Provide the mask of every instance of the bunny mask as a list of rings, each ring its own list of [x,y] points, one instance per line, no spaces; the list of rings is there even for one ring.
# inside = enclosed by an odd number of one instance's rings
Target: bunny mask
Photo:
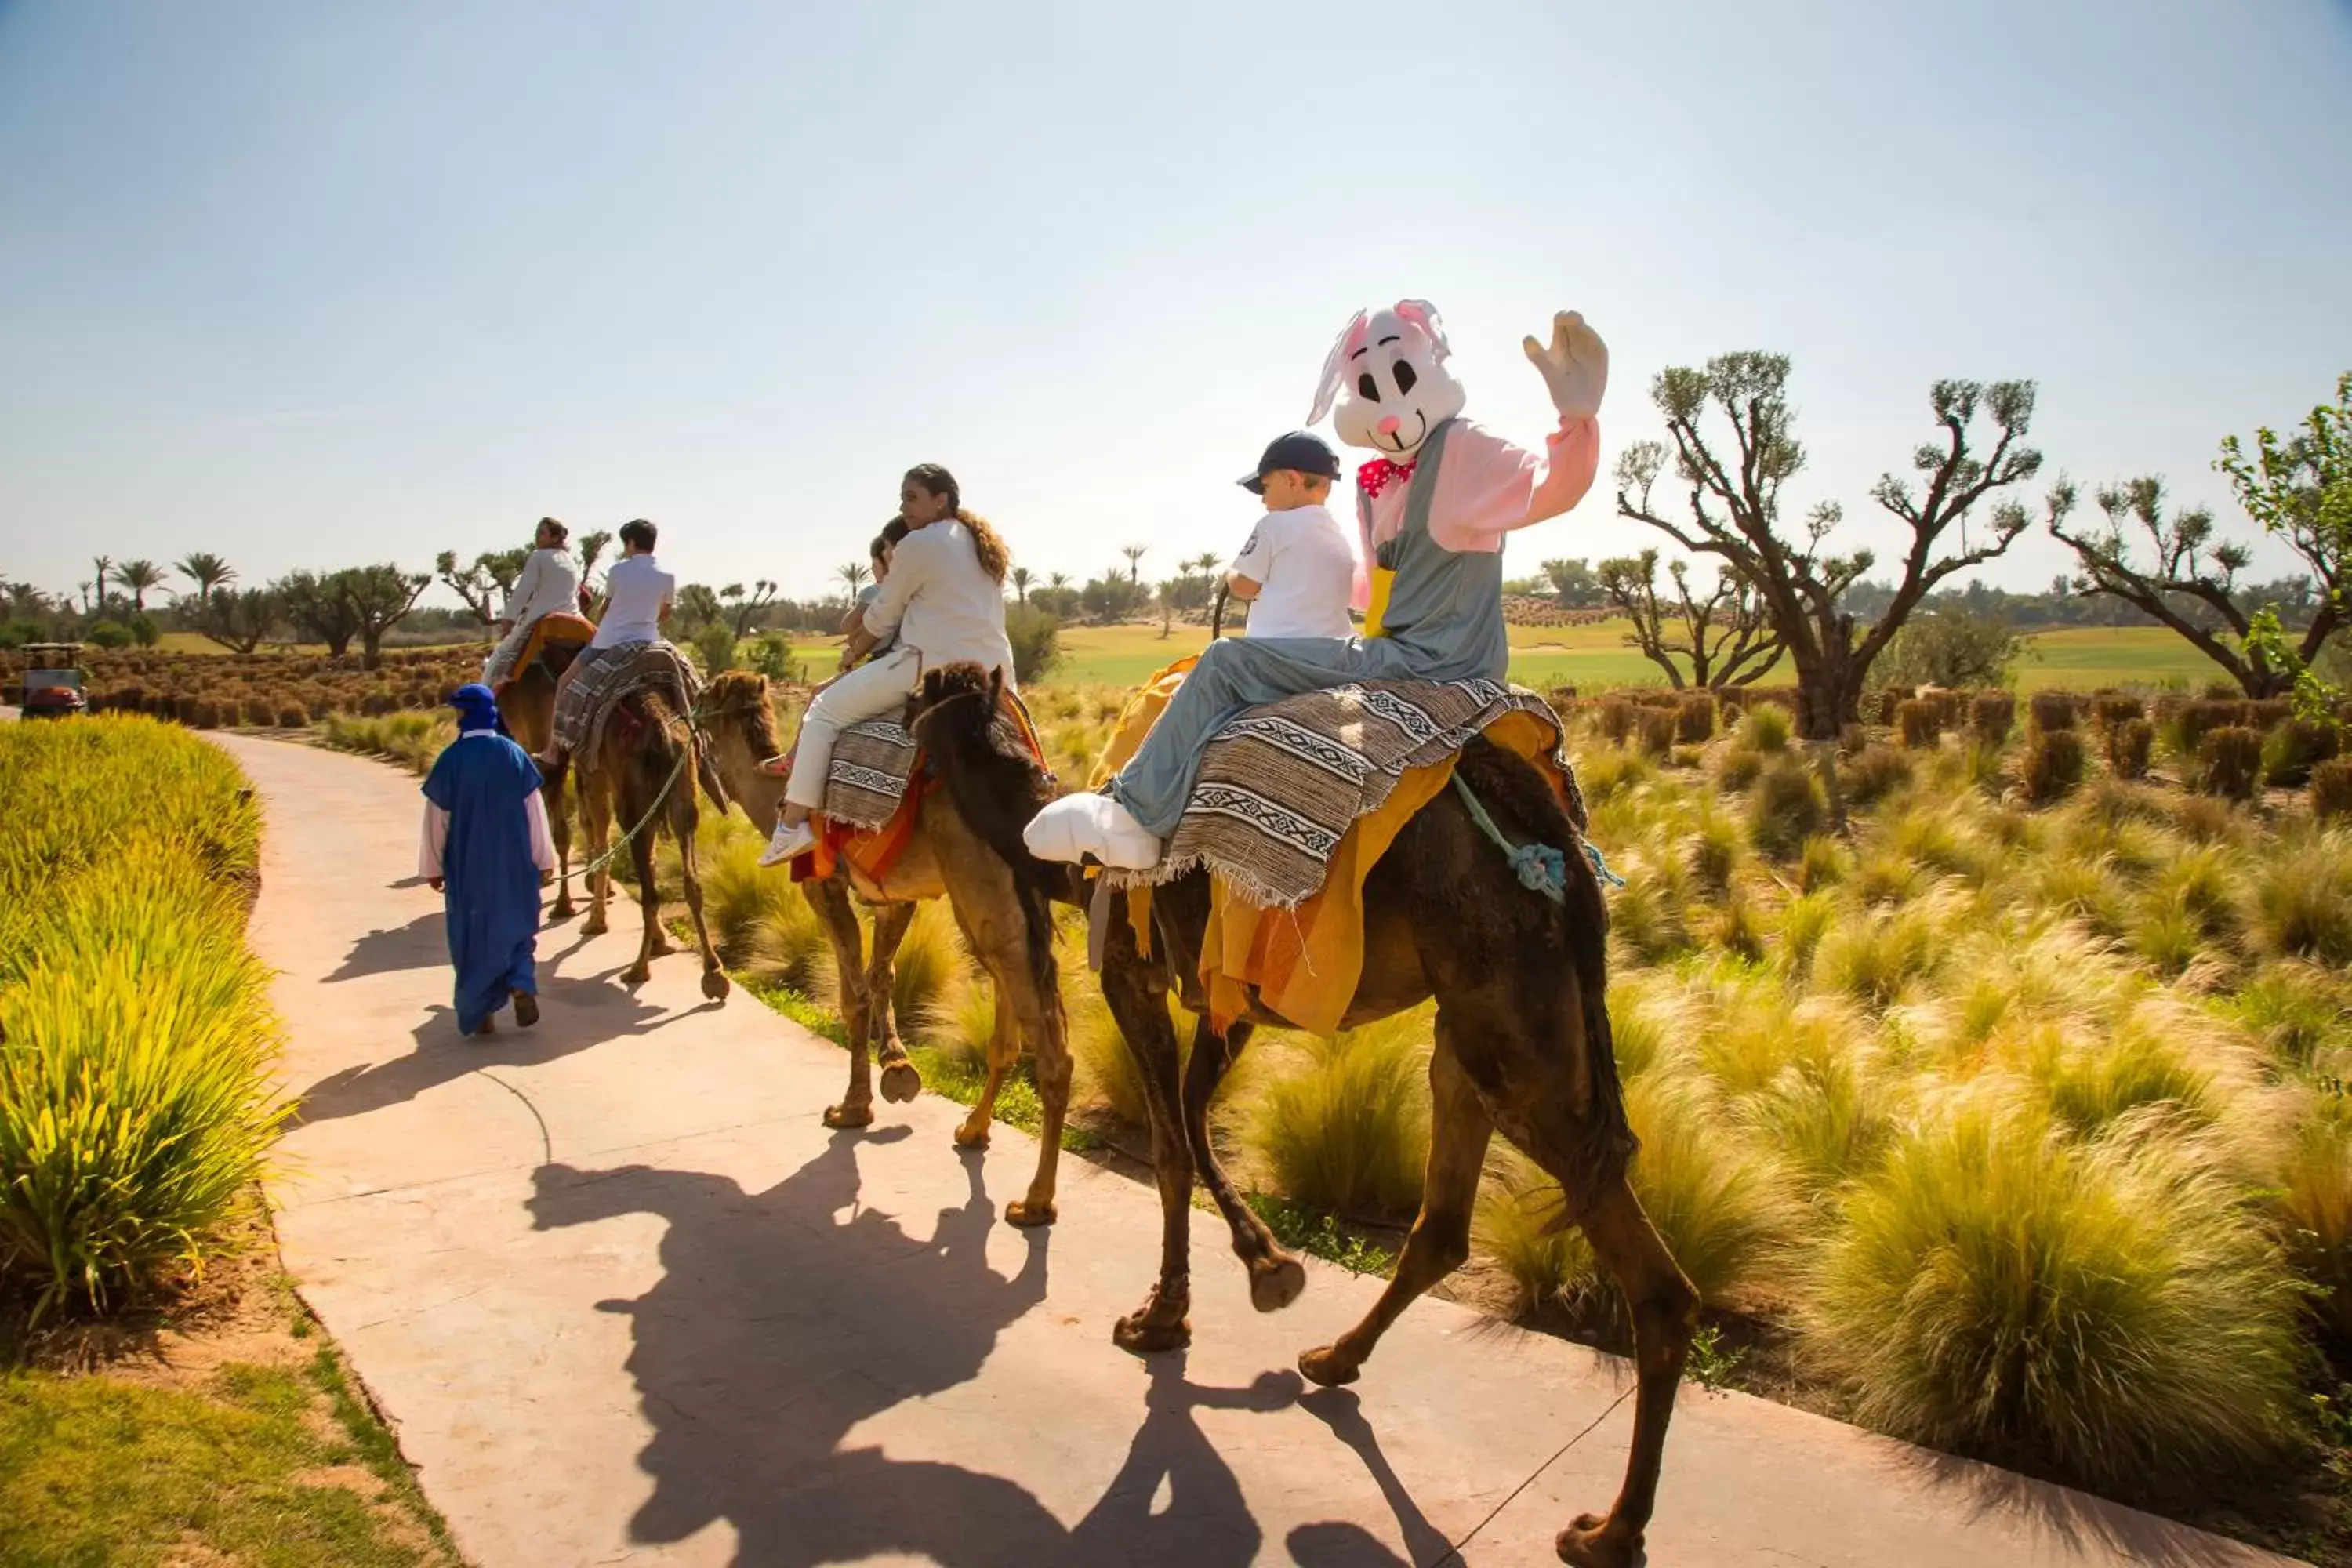
[[[1399,462],[1411,460],[1433,428],[1462,412],[1467,395],[1444,364],[1451,352],[1436,309],[1424,300],[1402,300],[1391,308],[1359,312],[1336,341],[1325,363],[1308,424],[1318,424],[1337,401],[1334,432],[1346,445],[1374,449]]]

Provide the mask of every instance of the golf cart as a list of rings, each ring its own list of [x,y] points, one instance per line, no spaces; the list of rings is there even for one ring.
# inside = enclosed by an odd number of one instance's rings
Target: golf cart
[[[88,709],[79,661],[81,647],[79,643],[38,643],[27,645],[22,714],[23,719],[60,718],[83,714]]]

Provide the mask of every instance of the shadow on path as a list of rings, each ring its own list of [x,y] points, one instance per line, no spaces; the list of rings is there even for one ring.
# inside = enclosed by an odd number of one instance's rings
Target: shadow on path
[[[893,1459],[876,1447],[842,1447],[859,1424],[910,1400],[972,1450],[1002,1434],[1008,1447],[1052,1464],[1056,1442],[1027,1439],[1005,1424],[1055,1420],[1053,1388],[1034,1387],[1025,1399],[941,1397],[978,1376],[1003,1331],[1045,1300],[1048,1237],[1027,1232],[1025,1258],[1011,1279],[987,1266],[986,1245],[1001,1230],[975,1156],[966,1156],[967,1202],[942,1212],[926,1239],[858,1201],[857,1148],[908,1137],[900,1127],[878,1133],[844,1132],[776,1187],[753,1194],[723,1175],[639,1166],[589,1173],[556,1163],[538,1172],[529,1210],[542,1231],[644,1213],[666,1219],[661,1279],[640,1298],[598,1304],[634,1321],[634,1348],[627,1364],[655,1433],[638,1460],[656,1489],[629,1525],[635,1542],[677,1542],[723,1519],[736,1531],[739,1564],[795,1568],[898,1554],[924,1556],[947,1568],[1065,1568],[1116,1563],[1149,1568],[1237,1568],[1259,1560],[1264,1539],[1234,1475],[1194,1419],[1198,1410],[1276,1411],[1296,1403],[1302,1384],[1293,1372],[1267,1373],[1244,1388],[1203,1387],[1186,1381],[1182,1356],[1152,1364],[1144,1415],[1117,1476],[1089,1512],[1070,1530],[1016,1480],[945,1462]],[[1326,1521],[1293,1532],[1303,1562],[1339,1568],[1392,1568],[1401,1562],[1357,1526]]]
[[[400,926],[372,931],[357,939],[338,968],[324,978],[329,984],[373,974],[446,965],[446,915],[437,909]]]

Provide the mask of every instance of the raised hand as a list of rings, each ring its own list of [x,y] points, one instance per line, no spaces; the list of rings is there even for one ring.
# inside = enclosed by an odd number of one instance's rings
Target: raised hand
[[[1578,311],[1561,311],[1554,316],[1552,340],[1548,347],[1531,335],[1522,342],[1526,354],[1544,378],[1556,410],[1566,418],[1592,418],[1601,405],[1608,380],[1608,353],[1605,343]]]

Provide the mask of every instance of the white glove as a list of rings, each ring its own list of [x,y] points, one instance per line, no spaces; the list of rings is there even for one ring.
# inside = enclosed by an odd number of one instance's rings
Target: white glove
[[[1548,348],[1531,335],[1522,342],[1527,356],[1543,376],[1556,411],[1568,419],[1586,419],[1594,416],[1601,402],[1608,377],[1608,350],[1599,335],[1576,310],[1555,314],[1551,344]]]

